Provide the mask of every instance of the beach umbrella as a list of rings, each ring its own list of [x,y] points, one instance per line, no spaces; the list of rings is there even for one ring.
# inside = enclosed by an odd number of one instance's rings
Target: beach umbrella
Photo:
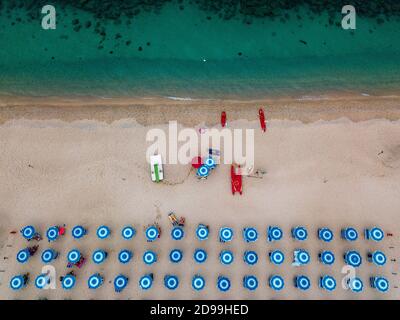
[[[99,264],[103,263],[107,257],[107,252],[101,249],[100,249],[93,251],[92,259],[94,263]]]
[[[75,285],[76,281],[76,277],[74,275],[68,274],[62,279],[62,288],[66,290],[68,290],[72,289]]]
[[[363,283],[361,279],[357,277],[354,277],[347,280],[347,283],[349,287],[352,291],[357,293],[362,291],[363,289]]]
[[[205,178],[209,176],[210,171],[208,167],[204,165],[203,165],[199,167],[197,171],[197,176],[199,176],[201,178]]]
[[[170,290],[174,290],[178,287],[179,283],[179,280],[177,276],[173,275],[166,275],[164,278],[164,284],[166,288]]]
[[[258,261],[258,256],[256,252],[252,251],[245,251],[244,256],[244,260],[246,264],[251,265],[255,265]]]
[[[202,241],[207,239],[209,234],[209,231],[208,227],[202,224],[199,224],[196,230],[196,235],[198,239]]]
[[[30,256],[30,253],[28,248],[27,248],[20,250],[17,254],[16,258],[19,263],[25,263],[29,260]]]
[[[252,227],[248,227],[250,228],[244,228],[243,231],[243,236],[245,241],[248,242],[255,242],[258,238],[258,233],[256,229]]]
[[[377,242],[382,241],[384,237],[384,233],[383,230],[377,227],[373,227],[371,230],[367,229],[365,231],[365,238],[367,239],[371,239]]]
[[[342,229],[341,234],[342,238],[348,241],[354,241],[358,239],[358,234],[357,230],[351,227],[347,227],[349,228]]]
[[[193,168],[197,169],[201,167],[203,163],[202,162],[202,158],[199,156],[193,158],[191,163]]]
[[[276,226],[269,226],[267,230],[267,237],[268,241],[272,242],[273,241],[277,241],[283,238],[283,233],[282,229]]]
[[[198,263],[204,263],[206,261],[207,257],[207,252],[205,250],[201,249],[196,249],[194,253],[194,260]]]
[[[220,230],[219,235],[221,243],[222,242],[228,242],[232,240],[233,238],[233,232],[232,228],[226,227],[221,227]]]
[[[269,286],[274,290],[279,291],[283,289],[284,287],[284,280],[281,276],[277,275],[274,275],[269,278]]]
[[[152,275],[148,274],[143,276],[142,276],[139,281],[139,285],[143,290],[147,290],[151,288],[152,287],[153,279]]]
[[[195,275],[192,279],[192,288],[197,291],[198,291],[202,290],[205,286],[205,281],[203,277],[199,275]]]
[[[75,239],[79,239],[83,237],[83,236],[87,234],[87,230],[83,227],[79,225],[76,225],[72,230],[72,235]]]
[[[104,280],[102,276],[98,273],[94,273],[96,274],[91,275],[88,280],[88,285],[89,289],[96,289],[100,287],[103,284]]]
[[[232,251],[224,250],[220,252],[220,262],[225,265],[229,265],[233,262],[234,258]]]
[[[216,163],[214,159],[211,157],[207,157],[204,162],[204,164],[207,168],[211,170],[215,168],[216,167]]]
[[[21,231],[22,234],[25,239],[30,240],[34,237],[35,233],[35,228],[33,226],[29,225],[29,226],[24,227]]]
[[[146,251],[143,255],[143,260],[146,265],[150,265],[156,262],[157,260],[157,254],[152,251]]]
[[[224,276],[218,276],[217,281],[217,287],[220,291],[225,292],[229,290],[231,286],[231,282],[230,282],[229,278],[228,278]]]
[[[47,230],[46,235],[48,239],[49,242],[54,241],[58,238],[59,234],[59,230],[58,227],[54,226],[52,227],[51,227]]]
[[[145,232],[147,240],[150,242],[151,242],[157,239],[159,235],[159,230],[154,226],[149,226],[146,230]]]
[[[59,253],[52,249],[47,249],[42,252],[41,259],[43,263],[48,263],[57,258]]]
[[[375,251],[372,253],[368,253],[368,259],[371,263],[372,262],[378,266],[382,266],[385,265],[387,260],[385,255],[383,252],[379,251]]]
[[[252,275],[247,275],[243,277],[243,287],[251,291],[253,291],[257,289],[258,285],[258,281],[257,277],[256,277]]]
[[[121,274],[117,276],[116,276],[114,280],[114,288],[116,292],[120,292],[127,286],[129,279],[125,276]]]
[[[184,232],[182,228],[180,227],[174,227],[171,231],[171,236],[173,240],[181,240],[184,236]]]
[[[330,251],[323,251],[319,254],[319,258],[322,263],[326,265],[332,265],[334,263],[335,259],[335,258],[334,254]]]
[[[328,242],[332,241],[334,236],[332,231],[328,228],[322,228],[318,229],[318,238],[323,241],[326,242]]]
[[[19,290],[26,286],[26,283],[23,275],[19,275],[12,277],[12,279],[10,281],[10,285],[11,289],[15,290]]]
[[[296,276],[294,280],[295,284],[295,287],[300,289],[304,291],[309,289],[311,285],[310,279],[306,276],[302,275],[298,276]]]
[[[385,292],[389,290],[389,282],[386,278],[381,276],[376,276],[378,277],[371,277],[370,279],[371,287],[376,289],[381,292]]]
[[[128,240],[132,239],[133,235],[134,237],[136,233],[136,231],[133,227],[129,226],[125,226],[122,230],[121,234],[123,238],[123,239]]]
[[[170,257],[170,261],[174,263],[178,263],[182,260],[183,256],[183,254],[181,250],[177,249],[172,249],[169,256]]]
[[[282,251],[278,250],[274,250],[269,253],[270,262],[274,264],[279,265],[283,263],[285,258],[284,253]]]
[[[294,251],[294,263],[298,265],[305,265],[309,263],[310,261],[310,257],[309,253],[306,250],[300,249]]]
[[[98,228],[96,233],[99,239],[105,239],[109,236],[111,232],[109,228],[109,227],[103,225],[99,227]]]
[[[354,267],[358,267],[360,266],[362,262],[362,258],[360,254],[356,251],[347,251],[344,256],[344,259],[347,264]]]
[[[41,274],[35,278],[35,284],[36,288],[40,289],[44,289],[45,287],[45,286],[49,285],[51,280],[49,276],[46,274]]]
[[[325,276],[320,277],[320,287],[328,291],[333,291],[336,287],[336,281],[333,277],[328,275],[323,275]]]
[[[307,239],[308,235],[307,231],[305,227],[297,226],[299,227],[292,228],[292,236],[295,240],[302,241],[303,241]]]
[[[118,259],[120,263],[124,264],[128,263],[131,259],[133,255],[133,253],[129,250],[123,249],[125,250],[120,251],[119,256],[118,254]]]
[[[70,251],[69,252],[67,256],[68,262],[72,263],[73,264],[78,263],[81,258],[81,254],[79,250],[75,249],[74,249]]]

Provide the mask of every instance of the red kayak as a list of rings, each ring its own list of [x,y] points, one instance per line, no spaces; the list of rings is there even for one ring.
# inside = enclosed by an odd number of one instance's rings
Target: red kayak
[[[236,192],[239,192],[240,195],[242,195],[242,177],[241,175],[236,173],[236,169],[234,165],[231,165],[231,184],[232,192],[233,196]],[[238,168],[240,169],[240,165]]]
[[[259,118],[261,127],[264,132],[266,132],[266,122],[265,118],[264,111],[261,107],[259,110]]]
[[[224,127],[226,126],[226,113],[224,110],[221,114],[221,126]]]

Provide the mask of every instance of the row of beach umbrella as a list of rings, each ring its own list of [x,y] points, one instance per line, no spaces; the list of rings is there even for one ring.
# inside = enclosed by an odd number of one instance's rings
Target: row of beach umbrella
[[[364,229],[364,236],[366,240],[381,241],[384,237],[384,232],[378,227]],[[268,226],[266,233],[269,242],[281,240],[283,237],[283,232],[281,228],[277,226]],[[294,240],[301,241],[307,240],[308,236],[308,230],[303,226],[298,226],[291,229],[291,235]],[[47,230],[46,235],[49,242],[57,240],[60,235],[64,234],[66,228],[58,226],[52,226]],[[256,228],[252,227],[245,227],[242,232],[243,238],[246,242],[254,242],[258,240],[259,234]],[[341,230],[341,238],[348,241],[356,241],[359,237],[357,230],[350,226]],[[156,240],[160,237],[160,228],[156,225],[151,225],[146,228],[145,233],[147,241],[152,242]],[[219,238],[220,242],[229,242],[233,240],[234,236],[234,232],[233,228],[227,227],[221,227],[219,231]],[[328,243],[333,240],[334,234],[331,229],[324,227],[317,230],[318,239]],[[209,233],[209,227],[203,224],[199,224],[196,229],[196,236],[200,241],[208,239]],[[21,231],[24,238],[30,240],[40,236],[33,226],[26,226]],[[80,239],[87,235],[87,229],[79,225],[72,228],[72,236],[76,239]],[[125,226],[121,232],[123,239],[130,240],[136,235],[136,229],[131,226]],[[110,227],[103,225],[97,228],[96,233],[99,239],[107,239],[111,233]],[[171,229],[171,237],[175,240],[180,240],[184,238],[185,233],[182,227],[177,226]]]
[[[389,290],[389,282],[384,276],[374,276],[369,278],[370,286],[371,287],[381,292],[385,292]],[[318,279],[318,286],[327,291],[334,291],[337,286],[335,278],[325,274]],[[311,286],[311,279],[305,275],[298,275],[293,278],[293,285],[300,290],[307,291]],[[12,278],[10,282],[10,287],[14,290],[19,290],[26,287],[29,279],[29,275],[17,275]],[[279,275],[271,275],[268,279],[267,283],[270,288],[276,291],[280,291],[284,288],[285,284],[284,278]],[[353,277],[346,280],[347,289],[356,292],[362,292],[364,287],[363,281],[358,277]],[[257,277],[253,275],[244,275],[242,286],[250,291],[257,290],[259,283]],[[88,278],[87,284],[89,289],[98,289],[104,282],[104,277],[99,273],[95,273]],[[128,284],[129,278],[122,274],[120,274],[114,278],[113,284],[116,292],[121,292]],[[179,278],[175,275],[164,275],[164,287],[170,290],[176,290],[179,286]],[[154,279],[154,275],[151,273],[143,275],[139,280],[139,287],[144,290],[148,290],[152,287]],[[51,284],[51,277],[47,274],[39,274],[35,280],[35,286],[39,289],[44,289]],[[76,276],[71,273],[62,278],[61,285],[64,290],[70,290],[74,288],[76,283]],[[217,288],[223,292],[229,291],[231,287],[231,282],[228,277],[220,275],[217,279],[216,284]],[[203,276],[197,274],[192,277],[191,284],[193,289],[197,291],[204,289],[206,282]]]

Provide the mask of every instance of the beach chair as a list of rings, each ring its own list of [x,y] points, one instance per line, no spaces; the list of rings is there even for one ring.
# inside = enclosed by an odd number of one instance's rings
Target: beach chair
[[[241,174],[237,174],[236,169],[237,168],[233,165],[231,165],[231,184],[232,192],[233,196],[236,192],[239,192],[240,195],[242,195],[242,178]],[[236,167],[240,170],[240,166]]]
[[[153,155],[155,156],[150,156],[151,173],[151,177],[153,182],[159,182],[163,180],[163,168],[161,155]]]
[[[173,226],[175,226],[179,225],[179,222],[176,216],[173,212],[172,212],[168,214],[168,217]]]

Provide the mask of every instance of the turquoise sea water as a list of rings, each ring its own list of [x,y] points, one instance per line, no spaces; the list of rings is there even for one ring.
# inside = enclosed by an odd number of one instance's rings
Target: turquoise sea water
[[[116,18],[97,18],[93,12],[54,2],[57,12],[57,30],[42,30],[41,25],[40,5],[35,8],[37,16],[29,16],[25,7],[8,7],[8,1],[3,1],[0,18],[0,93],[31,95],[159,96],[220,98],[227,97],[261,98],[271,95],[312,95],[316,93],[331,91],[353,91],[371,93],[381,90],[397,90],[400,86],[400,19],[397,15],[357,16],[357,30],[343,30],[340,25],[341,16],[341,5],[334,14],[324,11],[312,14],[306,5],[280,11],[274,18],[238,14],[227,20],[219,17],[217,13],[208,11],[189,1],[172,1],[129,17],[122,14]]]

